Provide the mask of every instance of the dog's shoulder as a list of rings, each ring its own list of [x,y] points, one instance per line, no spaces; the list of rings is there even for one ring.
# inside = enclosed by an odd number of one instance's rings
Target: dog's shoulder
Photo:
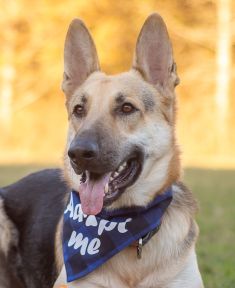
[[[176,208],[179,208],[186,213],[187,213],[191,216],[194,217],[195,215],[198,211],[198,203],[191,190],[181,181],[176,181],[178,182],[174,183],[172,187],[173,191],[173,197],[172,206]]]
[[[19,252],[12,251],[10,246],[8,258],[13,258],[18,257],[21,261],[20,267],[21,271],[21,275],[27,287],[38,287],[35,283],[42,285],[42,287],[50,287],[55,279],[56,273],[54,262],[54,244],[56,228],[64,209],[66,196],[69,192],[69,188],[64,180],[60,169],[46,169],[29,175],[9,186],[2,188],[0,194],[2,201],[2,208],[11,223],[13,223],[15,230],[19,236],[17,248]],[[38,267],[41,267],[39,272]],[[8,225],[5,223],[4,226]]]
[[[9,264],[8,258],[9,254],[12,249],[16,249],[18,242],[19,236],[17,230],[12,222],[6,214],[4,206],[4,201],[2,197],[1,196],[2,190],[0,190],[0,279],[1,287],[8,288],[13,287],[17,288],[21,288],[23,287],[20,282],[16,274],[16,269],[12,269],[14,268]],[[15,267],[17,267],[17,261],[15,261]],[[16,258],[15,256],[14,260],[18,260]]]
[[[178,238],[179,240],[177,249],[177,253],[183,254],[187,253],[194,244],[198,236],[199,232],[198,225],[194,219],[195,215],[198,211],[198,203],[193,194],[191,190],[182,182],[178,181],[179,182],[174,183],[172,187],[173,191],[173,199],[171,204],[169,207],[166,219],[165,219],[168,224],[167,226],[171,227],[168,233],[172,233],[173,230],[176,236],[178,232]]]
[[[66,194],[69,190],[62,176],[62,171],[59,169],[46,169],[31,174],[8,186],[1,189],[1,195],[4,200],[4,204],[6,211],[8,215],[11,219],[17,226],[25,223],[22,222],[29,220],[29,217],[33,217],[33,215],[40,214],[40,212],[53,215],[53,211],[58,210],[58,206],[62,203],[64,198]]]

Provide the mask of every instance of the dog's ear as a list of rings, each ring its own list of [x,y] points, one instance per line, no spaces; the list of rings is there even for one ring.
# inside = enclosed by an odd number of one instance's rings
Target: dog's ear
[[[179,79],[176,73],[176,64],[174,63],[173,56],[172,47],[169,38],[166,26],[163,20],[160,15],[154,13],[149,16],[146,20],[142,28],[137,41],[135,55],[134,59],[133,68],[138,70],[141,73],[145,80],[154,85],[159,85],[163,87],[170,86],[175,86],[179,83]]]
[[[82,21],[78,19],[74,19],[71,23],[68,30],[65,42],[64,53],[64,76],[62,84],[62,89],[68,97],[73,93],[75,89],[81,85],[91,73],[99,70],[99,63],[97,54],[95,46],[91,36],[88,30]]]

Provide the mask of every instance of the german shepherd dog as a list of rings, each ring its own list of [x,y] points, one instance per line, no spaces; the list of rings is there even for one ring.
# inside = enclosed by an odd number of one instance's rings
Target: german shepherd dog
[[[2,189],[0,200],[0,287],[29,288],[65,287],[82,288],[102,287],[169,288],[202,288],[203,284],[198,267],[195,251],[195,244],[198,234],[198,227],[194,220],[197,204],[188,188],[181,181],[180,154],[175,135],[176,99],[174,90],[179,81],[166,26],[159,14],[152,14],[146,19],[138,38],[132,68],[126,72],[111,77],[100,71],[96,49],[90,34],[81,20],[73,20],[69,28],[65,42],[64,61],[64,76],[62,87],[65,94],[69,122],[67,146],[65,150],[63,170],[46,170],[29,175],[16,183]],[[111,211],[125,207],[145,207],[158,196],[163,194],[168,187],[172,187],[172,200],[163,216],[160,229],[143,248],[141,260],[136,257],[136,247],[130,245],[89,274],[70,283],[66,283],[66,274],[62,254],[61,236],[63,224],[63,212],[68,202],[71,190],[79,192],[83,214],[96,215],[104,209]]]

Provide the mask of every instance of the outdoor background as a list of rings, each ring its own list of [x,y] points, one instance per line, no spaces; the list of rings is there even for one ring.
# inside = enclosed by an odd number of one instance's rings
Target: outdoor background
[[[70,0],[66,1],[56,0],[0,0],[0,127],[0,186],[6,185],[32,171],[46,167],[61,165],[66,133],[67,117],[64,105],[65,100],[60,88],[63,70],[63,46],[68,25],[74,17],[82,18],[90,30],[96,43],[102,69],[111,74],[127,70],[131,65],[136,38],[144,21],[149,14],[156,11],[162,15],[167,25],[173,45],[175,58],[181,83],[176,89],[178,100],[178,110],[177,133],[182,152],[182,161],[185,168],[185,181],[192,189],[200,204],[201,209],[197,218],[201,232],[200,239],[197,246],[200,267],[207,288],[235,288],[235,169],[235,77],[235,1],[229,0],[120,0]]]

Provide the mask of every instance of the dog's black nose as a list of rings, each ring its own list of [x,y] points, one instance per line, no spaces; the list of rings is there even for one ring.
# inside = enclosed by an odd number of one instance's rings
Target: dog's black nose
[[[72,142],[68,151],[68,155],[73,162],[78,163],[81,161],[88,161],[98,157],[99,148],[97,142],[92,139],[85,137],[78,137],[73,141]]]

